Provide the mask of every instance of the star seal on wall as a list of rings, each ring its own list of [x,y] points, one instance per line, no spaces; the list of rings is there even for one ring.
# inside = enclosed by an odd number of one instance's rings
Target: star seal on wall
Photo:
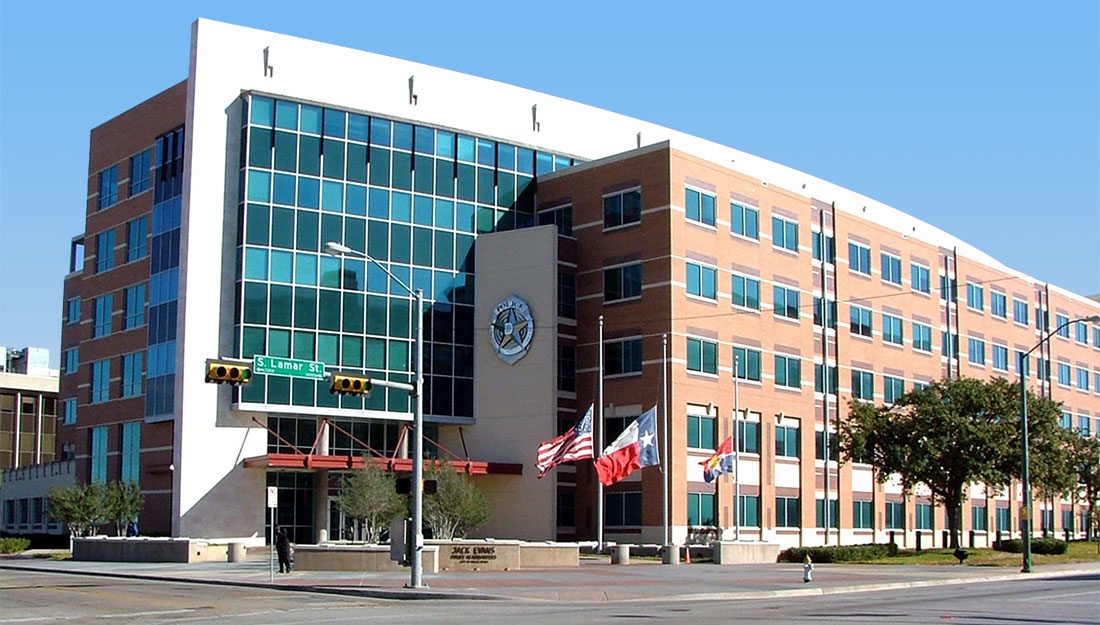
[[[526,355],[532,340],[535,324],[528,303],[516,295],[511,295],[498,304],[493,310],[490,326],[490,335],[493,347],[498,356],[508,364],[513,364]]]

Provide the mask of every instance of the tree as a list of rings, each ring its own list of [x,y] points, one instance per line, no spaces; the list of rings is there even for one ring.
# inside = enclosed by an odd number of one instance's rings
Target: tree
[[[95,535],[99,526],[108,521],[107,490],[104,484],[97,483],[82,485],[76,485],[67,488],[53,487],[47,492],[47,503],[50,516],[66,524],[72,537]]]
[[[468,475],[457,473],[444,462],[430,465],[425,479],[434,479],[437,483],[437,494],[424,497],[423,517],[432,529],[434,538],[442,540],[451,540],[456,537],[464,537],[471,531],[488,520],[492,514],[487,501]]]
[[[842,425],[839,435],[841,449],[847,459],[858,458],[871,464],[877,469],[877,480],[885,483],[894,473],[900,477],[903,487],[909,492],[918,484],[924,484],[931,492],[933,500],[947,507],[952,548],[959,548],[963,498],[969,483],[1006,484],[1010,477],[1010,462],[1016,430],[1009,418],[1016,413],[1011,397],[1011,388],[1004,379],[986,381],[965,378],[937,381],[926,387],[906,393],[890,408],[857,401],[849,402],[849,419]]]
[[[391,520],[406,513],[406,499],[396,492],[395,478],[393,474],[367,461],[364,468],[345,475],[341,482],[340,497],[340,507],[346,515],[361,520],[365,530],[366,543],[379,543],[382,531],[387,528]]]
[[[106,492],[105,511],[107,518],[115,523],[117,535],[122,537],[125,533],[127,524],[131,521],[135,521],[143,508],[144,500],[138,481],[128,481],[126,482],[114,482],[108,485]]]
[[[1088,524],[1084,529],[1088,538],[1094,539],[1100,537],[1100,532],[1096,526],[1098,519],[1097,514],[1100,501],[1100,440],[1083,436],[1072,436],[1070,452],[1072,466],[1076,468],[1079,488],[1084,497],[1084,501],[1088,507]]]
[[[1071,494],[1076,484],[1077,473],[1070,460],[1070,448],[1076,435],[1062,427],[1059,422],[1062,411],[1062,404],[1046,397],[1040,397],[1027,392],[1028,414],[1030,482],[1035,489],[1050,497],[1065,497]],[[1015,477],[1022,478],[1022,470],[1019,465],[1022,458],[1022,436],[1018,435],[1014,443],[1016,451],[1009,461],[1017,463],[1009,473]],[[1019,384],[1012,384],[1010,392],[1015,399],[1016,407],[1014,423],[1019,428]]]
[[[79,486],[64,488],[55,486],[48,490],[46,497],[49,516],[65,524],[71,536],[80,536],[84,534],[85,528],[82,523],[83,515],[80,504]]]

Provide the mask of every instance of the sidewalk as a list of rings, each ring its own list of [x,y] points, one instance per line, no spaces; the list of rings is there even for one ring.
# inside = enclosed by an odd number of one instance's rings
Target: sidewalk
[[[317,571],[276,574],[274,583],[269,582],[268,561],[250,560],[243,563],[207,563],[191,564],[82,562],[6,557],[0,560],[0,569],[23,570],[203,584],[213,584],[351,595],[382,599],[482,600],[511,599],[571,602],[612,601],[689,601],[753,599],[869,591],[994,581],[1021,580],[1070,575],[1100,575],[1100,563],[1080,563],[1037,567],[1035,572],[1026,576],[1013,567],[852,565],[815,564],[813,583],[802,583],[802,565],[785,563],[725,566],[709,564],[685,564],[670,566],[647,562],[615,567],[605,561],[583,561],[580,567],[496,572],[444,572],[423,576],[428,589],[416,590],[403,588],[409,575],[400,573],[352,573]]]

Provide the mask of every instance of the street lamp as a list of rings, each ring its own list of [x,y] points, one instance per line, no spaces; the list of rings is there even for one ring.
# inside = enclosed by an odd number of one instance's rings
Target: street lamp
[[[364,258],[379,268],[413,297],[415,301],[415,341],[413,370],[414,380],[412,385],[386,381],[375,381],[374,384],[409,391],[414,399],[413,428],[412,490],[411,513],[413,524],[412,536],[413,544],[410,561],[410,581],[408,587],[416,589],[424,587],[422,575],[423,527],[423,341],[422,333],[423,295],[422,289],[413,289],[398,278],[385,266],[369,255],[337,242],[325,242],[324,247],[325,253],[336,256],[350,255]]]
[[[1032,503],[1029,479],[1029,452],[1026,379],[1027,373],[1026,360],[1030,354],[1047,342],[1053,336],[1063,329],[1073,324],[1088,322],[1096,323],[1100,322],[1100,314],[1069,320],[1061,324],[1051,332],[1047,333],[1036,345],[1020,356],[1018,364],[1020,372],[1020,399],[1021,403],[1020,412],[1022,439],[1022,475],[1025,521],[1023,531],[1023,564],[1021,572],[1028,573],[1032,572],[1031,532],[1032,528]]]

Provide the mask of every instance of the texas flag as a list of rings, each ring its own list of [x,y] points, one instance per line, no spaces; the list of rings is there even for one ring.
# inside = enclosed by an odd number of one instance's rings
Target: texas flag
[[[616,440],[605,449],[602,456],[594,462],[599,481],[607,487],[628,476],[637,469],[660,464],[657,446],[656,417],[656,406],[640,416],[623,431]]]
[[[699,464],[704,465],[704,478],[707,483],[712,482],[721,474],[734,472],[734,456],[732,446],[732,436],[726,438],[710,457]]]

